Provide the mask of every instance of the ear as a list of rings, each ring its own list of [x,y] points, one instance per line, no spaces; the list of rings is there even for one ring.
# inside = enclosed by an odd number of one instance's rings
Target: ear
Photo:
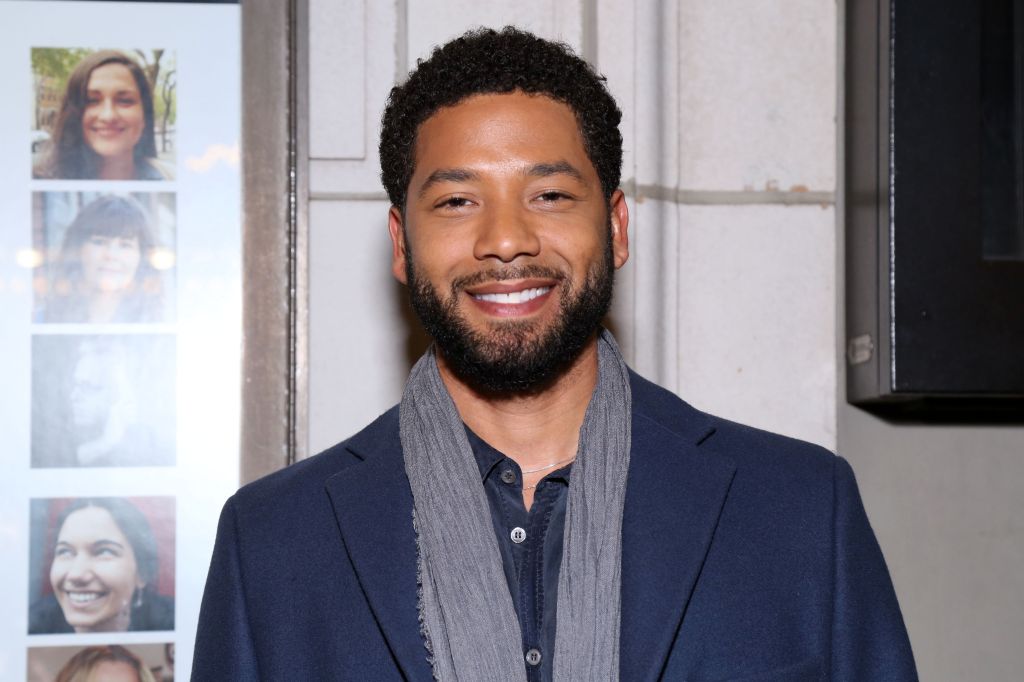
[[[406,253],[405,234],[402,215],[397,207],[391,206],[388,216],[388,228],[392,246],[392,272],[394,277],[403,284],[408,284],[406,274]]]
[[[629,218],[628,207],[625,196],[621,189],[617,189],[613,194],[610,200],[610,218],[612,233],[612,244],[614,263],[614,268],[619,269],[627,262],[629,255],[629,247],[628,232]]]

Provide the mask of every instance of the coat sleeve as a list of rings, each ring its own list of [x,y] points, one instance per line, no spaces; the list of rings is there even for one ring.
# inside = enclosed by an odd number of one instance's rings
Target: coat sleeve
[[[259,679],[255,648],[248,618],[238,546],[236,515],[233,499],[228,499],[221,513],[213,555],[201,605],[191,679],[196,682],[231,680],[241,682]]]
[[[832,636],[831,680],[873,680],[912,681],[918,679],[908,637],[886,564],[863,507],[852,469],[843,458],[835,459],[834,492],[835,585]]]

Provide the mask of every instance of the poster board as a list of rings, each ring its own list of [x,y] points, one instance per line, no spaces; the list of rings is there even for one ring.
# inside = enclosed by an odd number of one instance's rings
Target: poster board
[[[241,173],[240,9],[237,5],[91,2],[0,2],[0,65],[6,94],[0,117],[0,279],[0,425],[5,439],[0,449],[5,475],[0,478],[0,532],[6,542],[0,577],[12,592],[0,626],[0,680],[51,679],[65,665],[86,665],[106,650],[141,662],[161,680],[187,679],[201,596],[221,504],[238,487],[241,386]]]

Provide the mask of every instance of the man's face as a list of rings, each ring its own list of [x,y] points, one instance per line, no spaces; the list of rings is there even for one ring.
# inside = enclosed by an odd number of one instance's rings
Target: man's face
[[[621,192],[616,191],[608,207],[596,171],[586,154],[573,111],[549,97],[516,93],[475,96],[435,114],[420,126],[415,150],[416,168],[409,185],[405,215],[392,208],[389,224],[393,245],[393,273],[409,286],[413,307],[436,342],[445,362],[464,380],[481,390],[498,393],[527,391],[541,387],[569,365],[591,339],[610,302],[613,269],[623,266],[628,256],[626,204]]]

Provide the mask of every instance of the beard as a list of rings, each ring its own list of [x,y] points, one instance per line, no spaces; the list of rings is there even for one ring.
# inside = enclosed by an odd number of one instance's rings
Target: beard
[[[452,371],[464,382],[480,392],[495,395],[539,393],[571,366],[600,325],[610,306],[614,279],[614,265],[610,232],[602,257],[593,263],[579,287],[571,287],[563,272],[539,265],[511,266],[479,272],[453,281],[446,299],[427,281],[418,276],[411,253],[407,253],[406,270],[411,305]],[[485,331],[476,331],[458,311],[459,302],[465,288],[489,281],[528,278],[552,278],[561,284],[556,320],[547,324],[532,320],[502,320],[491,322]]]

